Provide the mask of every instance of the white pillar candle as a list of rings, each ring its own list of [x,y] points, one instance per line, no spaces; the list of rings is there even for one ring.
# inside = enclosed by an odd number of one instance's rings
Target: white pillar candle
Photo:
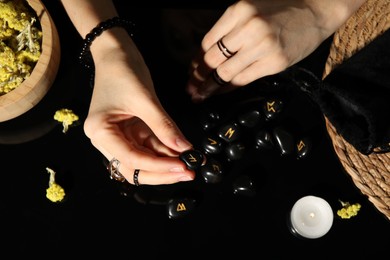
[[[321,237],[325,235],[330,229],[333,223],[333,217],[334,219],[333,211],[331,207],[327,201],[319,197],[309,195],[301,198],[293,205],[290,215],[291,231],[295,234],[299,235],[305,238],[313,239]]]

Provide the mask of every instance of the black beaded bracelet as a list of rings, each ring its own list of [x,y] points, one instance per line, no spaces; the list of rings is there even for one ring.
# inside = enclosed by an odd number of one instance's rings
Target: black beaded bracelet
[[[87,34],[83,41],[82,48],[79,56],[79,60],[81,64],[91,72],[91,86],[93,86],[94,72],[94,65],[91,53],[90,52],[90,48],[93,41],[105,31],[114,27],[121,27],[125,28],[131,37],[133,37],[134,27],[135,29],[135,24],[128,20],[118,17],[113,17],[100,23]]]

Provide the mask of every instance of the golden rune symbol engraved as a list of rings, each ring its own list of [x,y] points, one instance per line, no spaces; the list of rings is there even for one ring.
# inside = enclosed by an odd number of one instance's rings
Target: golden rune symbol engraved
[[[231,138],[233,135],[235,131],[236,130],[234,130],[231,128],[230,128],[226,131],[225,136],[228,136],[228,138]]]
[[[184,203],[178,203],[176,210],[179,211],[185,211],[186,209],[186,208]]]
[[[217,144],[217,141],[210,138],[207,139],[211,142],[209,143],[213,145]]]
[[[299,151],[301,151],[305,146],[305,144],[302,139],[298,144],[297,146],[298,150]]]
[[[275,112],[274,106],[275,102],[275,101],[271,102],[267,102],[267,110],[270,111]]]
[[[191,154],[189,156],[189,160],[192,162],[196,162],[197,161],[195,157]]]

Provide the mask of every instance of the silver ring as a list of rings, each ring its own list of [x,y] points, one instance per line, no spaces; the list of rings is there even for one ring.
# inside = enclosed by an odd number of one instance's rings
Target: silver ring
[[[110,174],[110,178],[113,179],[114,179],[120,182],[124,182],[126,180],[124,176],[120,173],[119,169],[120,163],[120,161],[115,158],[111,159],[113,160],[110,160],[108,168]]]
[[[230,58],[236,54],[236,52],[232,52],[226,47],[222,41],[223,38],[221,38],[217,43],[217,45],[219,49],[224,56],[229,59]]]
[[[219,85],[224,85],[228,83],[229,82],[224,81],[218,74],[216,68],[213,72],[213,78],[215,82]]]
[[[138,180],[138,176],[140,171],[140,169],[135,169],[133,175],[133,181],[135,186],[139,186],[140,185]]]

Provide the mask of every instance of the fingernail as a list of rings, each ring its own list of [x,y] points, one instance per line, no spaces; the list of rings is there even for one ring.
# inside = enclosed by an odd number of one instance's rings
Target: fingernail
[[[184,169],[181,167],[175,167],[168,170],[171,172],[184,172]]]
[[[192,178],[191,177],[186,175],[187,176],[183,176],[179,178],[179,181],[191,181],[194,179]]]
[[[192,146],[192,144],[190,142],[183,138],[177,138],[176,140],[176,144],[179,145],[177,146],[183,150],[187,150],[191,148]]]

